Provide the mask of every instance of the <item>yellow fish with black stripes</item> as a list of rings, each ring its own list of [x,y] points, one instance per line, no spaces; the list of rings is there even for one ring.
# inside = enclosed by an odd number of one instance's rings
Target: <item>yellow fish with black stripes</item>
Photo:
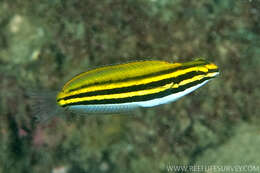
[[[204,59],[197,59],[193,61],[184,63],[172,63],[164,61],[154,60],[137,61],[123,64],[106,66],[87,71],[79,74],[66,83],[58,94],[43,94],[41,95],[33,94],[35,102],[34,107],[36,110],[36,116],[41,120],[46,120],[63,110],[67,110],[81,114],[106,113],[112,113],[125,112],[142,107],[151,107],[172,102],[195,90],[214,78],[219,74],[219,70],[218,66]]]

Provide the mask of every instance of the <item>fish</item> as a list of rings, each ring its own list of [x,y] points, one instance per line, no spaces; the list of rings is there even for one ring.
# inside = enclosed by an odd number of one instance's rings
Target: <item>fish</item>
[[[38,119],[47,119],[60,110],[66,110],[81,114],[102,114],[128,112],[140,108],[145,108],[152,107],[173,102],[201,87],[214,78],[219,75],[219,69],[217,65],[202,58],[199,58],[189,62],[179,63],[175,63],[159,60],[151,60],[137,61],[114,65],[110,65],[97,68],[81,73],[77,75],[67,82],[57,94],[43,95],[35,107],[38,107]],[[48,101],[50,96],[52,96],[52,101]],[[46,101],[49,106],[43,106]],[[48,109],[47,113],[44,109]]]

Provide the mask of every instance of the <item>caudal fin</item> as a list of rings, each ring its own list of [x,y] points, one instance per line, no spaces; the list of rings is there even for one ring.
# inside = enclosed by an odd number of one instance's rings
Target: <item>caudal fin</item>
[[[56,96],[57,92],[53,91],[30,91],[27,93],[30,99],[31,106],[32,112],[37,122],[45,122],[50,119],[59,114],[62,109],[62,108],[57,105],[56,100]]]

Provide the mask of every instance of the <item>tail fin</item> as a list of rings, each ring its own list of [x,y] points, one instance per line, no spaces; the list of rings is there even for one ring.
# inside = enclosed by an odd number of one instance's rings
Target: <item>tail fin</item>
[[[60,106],[57,105],[56,98],[57,92],[53,91],[30,91],[27,93],[30,99],[32,112],[37,122],[45,122],[51,119],[58,114],[63,110]]]

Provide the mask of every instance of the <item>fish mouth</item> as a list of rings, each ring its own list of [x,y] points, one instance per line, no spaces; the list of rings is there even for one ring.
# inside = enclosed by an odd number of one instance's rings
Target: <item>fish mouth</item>
[[[215,71],[212,75],[212,77],[216,77],[220,75],[220,72],[218,70],[216,73]]]
[[[206,75],[207,77],[214,78],[218,76],[219,74],[220,76],[220,72],[218,71],[214,71],[216,72],[211,72]]]

